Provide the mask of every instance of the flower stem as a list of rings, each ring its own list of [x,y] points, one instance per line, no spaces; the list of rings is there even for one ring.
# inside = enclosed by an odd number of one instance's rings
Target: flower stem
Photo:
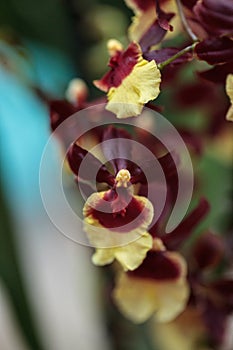
[[[194,47],[196,46],[197,42],[194,43],[186,47],[171,57],[165,61],[159,64],[158,63],[158,68],[161,70],[162,69],[166,66],[174,61],[178,58],[185,54],[186,53],[193,51]]]
[[[176,0],[177,7],[180,18],[184,28],[187,33],[193,42],[199,41],[196,35],[193,32],[188,23],[184,13],[182,5],[180,0]]]

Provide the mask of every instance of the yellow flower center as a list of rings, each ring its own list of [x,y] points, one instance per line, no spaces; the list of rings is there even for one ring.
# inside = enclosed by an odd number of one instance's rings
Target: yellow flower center
[[[128,186],[128,184],[131,178],[130,172],[126,169],[121,169],[117,174],[115,179],[116,181],[116,186],[119,187],[123,187],[127,188]]]

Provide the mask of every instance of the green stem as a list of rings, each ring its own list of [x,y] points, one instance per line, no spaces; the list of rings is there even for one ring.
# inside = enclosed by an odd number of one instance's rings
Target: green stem
[[[174,61],[178,58],[185,54],[186,53],[193,51],[193,50],[195,47],[197,43],[196,42],[194,43],[193,44],[188,46],[177,53],[165,61],[159,64],[158,63],[158,68],[161,70],[166,66]]]
[[[176,0],[177,7],[180,18],[184,28],[187,33],[193,42],[199,41],[196,35],[194,34],[187,21],[185,14],[184,14],[182,5],[180,0]]]

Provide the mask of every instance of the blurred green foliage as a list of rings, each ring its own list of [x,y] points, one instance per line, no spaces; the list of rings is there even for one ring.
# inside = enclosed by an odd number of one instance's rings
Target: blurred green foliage
[[[15,31],[19,37],[34,39],[62,49],[69,50],[72,45],[72,32],[68,14],[68,9],[63,1],[51,0],[37,0],[33,1],[29,0],[1,0],[0,5],[0,24],[2,28],[9,29]]]

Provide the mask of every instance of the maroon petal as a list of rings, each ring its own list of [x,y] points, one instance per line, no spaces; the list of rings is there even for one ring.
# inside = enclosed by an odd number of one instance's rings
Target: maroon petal
[[[200,269],[208,268],[211,267],[215,267],[221,260],[223,256],[224,252],[224,244],[222,238],[210,232],[207,232],[199,238],[195,245],[193,252],[193,255]]]
[[[188,239],[193,230],[203,219],[206,216],[210,209],[208,201],[206,199],[202,198],[196,208],[181,222],[175,230],[161,237],[162,240],[166,247],[170,250],[178,250],[183,243],[184,243],[186,239]]]
[[[174,93],[174,97],[175,103],[178,107],[190,109],[191,107],[204,106],[212,106],[213,101],[215,101],[218,96],[219,92],[214,89],[216,87],[209,83],[205,82],[198,80],[200,81],[194,82],[189,82],[184,84],[177,88],[175,92]]]
[[[156,180],[152,177],[153,175],[152,173],[150,178],[151,160],[146,162],[146,160],[141,162],[141,168],[139,167],[132,169],[134,170],[131,179],[131,183],[133,184],[140,183],[144,184],[151,181],[152,182]],[[164,172],[165,176],[167,180],[175,174],[177,173],[177,167],[175,161],[174,163],[174,158],[178,157],[174,154],[168,153],[163,156],[157,159],[161,166]],[[145,177],[143,170],[147,173],[147,177]]]
[[[111,186],[113,186],[115,182],[114,175],[110,174],[106,167],[96,158],[93,155],[76,144],[73,144],[68,151],[67,158],[71,169],[74,174],[79,177],[86,181],[93,181],[93,171],[94,169],[98,170],[96,180],[98,182],[105,182]],[[85,173],[80,173],[80,167],[84,157],[87,157],[87,161],[85,163],[86,167],[85,168]]]
[[[148,52],[143,55],[145,59],[149,61],[154,60],[158,63],[158,64],[163,62],[170,58],[176,54],[181,50],[179,49],[170,47],[168,48],[163,48],[159,50],[155,50]],[[193,56],[192,53],[185,53],[185,54],[176,59],[171,63],[172,65],[177,64],[185,63],[191,60]]]
[[[121,85],[123,79],[129,75],[138,61],[141,54],[140,48],[139,48],[138,44],[132,42],[125,51],[117,51],[115,55],[111,57],[109,63],[110,71],[105,74],[100,80],[94,82],[95,85],[103,91],[107,92],[111,87],[117,87]]]
[[[218,305],[211,301],[211,300],[208,299],[204,301],[204,305],[202,305],[203,309],[203,318],[208,331],[209,337],[214,346],[217,346],[221,345],[224,339],[225,332],[226,330],[227,314],[224,309],[223,309]]]
[[[208,38],[205,40],[199,43],[195,46],[195,52],[200,60],[204,60],[208,63],[212,65],[220,64],[225,63],[232,61],[233,53],[233,41],[226,37],[222,37],[224,38]]]
[[[177,174],[177,165],[179,158],[178,160],[178,155],[177,155],[174,153],[168,153],[163,156],[159,158],[158,157],[158,162],[159,162],[164,172],[165,176],[167,180],[175,174]],[[176,159],[176,163],[175,161]]]
[[[156,251],[148,251],[147,256],[143,262],[136,270],[128,272],[129,276],[149,279],[162,280],[166,280],[175,279],[179,277],[181,272],[181,268],[179,263],[170,258],[168,252]]]
[[[153,45],[157,45],[158,43],[162,41],[162,40],[166,34],[168,29],[165,29],[166,26],[162,26],[160,21],[158,20],[157,19],[145,33],[140,40],[139,45],[140,43],[141,48],[144,53],[148,51]],[[170,13],[166,15],[166,22],[164,23],[167,23],[173,18],[174,14]],[[163,20],[162,25],[164,22]]]
[[[233,35],[233,2],[230,0],[203,0],[197,2],[193,9],[193,11],[199,21],[205,30],[211,35],[219,36],[224,35]]]
[[[175,15],[172,13],[165,13],[161,8],[159,2],[159,0],[155,0],[157,16],[158,16],[158,22],[161,28],[162,28],[166,31],[173,31],[173,27],[169,24],[170,19]]]
[[[192,9],[197,2],[199,0],[181,0],[182,4],[186,7],[190,9]]]
[[[167,220],[171,214],[173,208],[175,204],[177,197],[179,182],[178,175],[176,167],[174,162],[174,167],[168,177],[165,171],[165,174],[167,190],[167,194],[166,199],[163,210],[157,221],[150,229],[150,234],[154,237],[159,237],[162,239],[165,229]]]
[[[145,52],[149,51],[150,47],[159,43],[163,38],[166,34],[168,30],[172,31],[173,27],[169,24],[170,20],[173,18],[174,14],[172,13],[165,13],[160,7],[159,1],[155,0],[156,10],[157,14],[157,18],[155,21],[142,37],[139,43],[141,47],[143,52]]]
[[[102,144],[102,150],[105,156],[106,160],[110,162],[113,165],[115,173],[122,169],[128,169],[128,160],[132,158],[131,153],[131,142],[124,142],[123,141],[118,139],[131,139],[130,135],[126,130],[114,127],[115,126],[109,126],[104,130],[103,134],[102,141],[105,141],[113,139],[113,145],[111,148],[109,145],[109,141],[107,144],[103,143]]]
[[[132,3],[139,9],[144,12],[146,11],[155,5],[154,0],[133,0]]]
[[[149,180],[145,175],[141,167],[140,167],[136,164],[130,161],[128,161],[127,164],[127,168],[129,171],[131,175],[131,181],[130,179],[131,184],[135,184],[139,183],[142,184],[147,184]],[[145,170],[145,167],[142,168]]]
[[[51,100],[53,101],[49,101],[50,114],[50,118],[51,128],[53,132],[64,120],[65,120],[69,117],[76,112],[77,112],[77,108],[76,108],[71,104],[65,100]]]
[[[218,294],[218,296],[222,298],[227,306],[228,306],[229,312],[233,312],[233,279],[222,279],[210,284],[209,286],[214,292]]]
[[[198,76],[206,80],[216,83],[220,83],[225,84],[226,78],[228,74],[232,73],[233,69],[233,60],[231,60],[231,61],[225,64],[218,65],[208,70],[206,70],[201,72],[197,72]]]
[[[166,219],[168,218],[171,211],[171,202],[169,194],[168,194],[163,210],[157,221],[149,230],[149,232],[154,238],[158,238],[158,236],[161,240],[164,234]]]

